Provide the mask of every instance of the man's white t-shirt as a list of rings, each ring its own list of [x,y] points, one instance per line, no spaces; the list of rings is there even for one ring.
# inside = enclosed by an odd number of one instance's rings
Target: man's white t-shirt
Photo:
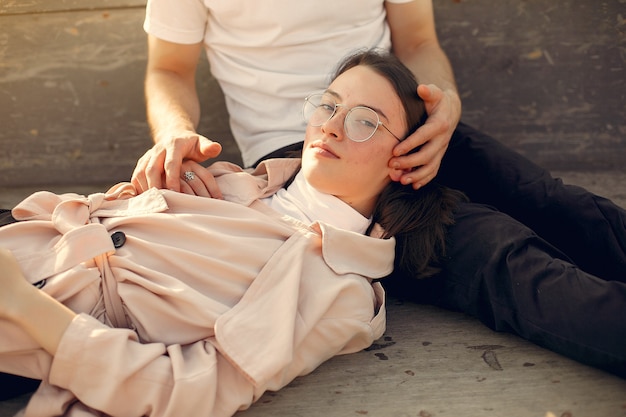
[[[146,32],[166,41],[184,44],[204,42],[212,73],[219,83],[224,93],[233,135],[241,151],[244,165],[249,166],[270,152],[303,140],[306,126],[300,112],[303,100],[310,92],[325,90],[339,61],[348,54],[360,49],[377,48],[390,49],[390,34],[385,18],[384,0],[148,0],[144,25]],[[404,3],[412,0],[386,0],[392,3]]]

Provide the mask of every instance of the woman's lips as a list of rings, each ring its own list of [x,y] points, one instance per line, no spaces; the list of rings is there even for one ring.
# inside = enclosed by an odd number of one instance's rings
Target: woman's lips
[[[311,144],[311,149],[315,151],[317,154],[338,159],[339,157],[328,145],[322,142],[315,142]]]

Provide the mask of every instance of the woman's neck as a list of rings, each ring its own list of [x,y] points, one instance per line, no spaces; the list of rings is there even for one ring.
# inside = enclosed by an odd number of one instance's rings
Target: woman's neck
[[[322,221],[342,229],[361,233],[365,233],[370,223],[370,219],[364,216],[356,209],[340,199],[334,196],[320,192],[310,185],[300,171],[287,189],[281,189],[273,196],[265,200],[273,209],[307,223]]]

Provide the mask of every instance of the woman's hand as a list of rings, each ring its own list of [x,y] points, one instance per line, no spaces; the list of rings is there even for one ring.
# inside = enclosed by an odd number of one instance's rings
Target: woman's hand
[[[132,175],[131,182],[139,193],[143,192],[153,187],[160,188],[167,188],[174,191],[181,191],[181,179],[186,171],[182,166],[184,160],[199,162],[218,156],[222,149],[221,145],[193,132],[189,131],[160,140],[139,159]]]
[[[180,191],[187,194],[219,199],[223,199],[223,196],[214,177],[209,170],[196,162],[188,160],[183,162],[181,168],[182,176],[180,180]]]
[[[453,133],[460,119],[461,111],[461,103],[457,94],[452,90],[443,91],[434,85],[419,85],[417,91],[420,96],[424,101],[428,117],[424,125],[394,148],[395,157],[390,160],[390,167],[406,171],[399,180],[404,184],[412,184],[413,188],[417,189],[429,182],[436,176]],[[419,146],[422,146],[416,153],[406,154]]]

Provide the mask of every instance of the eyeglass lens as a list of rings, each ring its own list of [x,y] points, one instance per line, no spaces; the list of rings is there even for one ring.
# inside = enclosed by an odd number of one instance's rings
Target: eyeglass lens
[[[368,140],[374,134],[378,127],[380,121],[377,113],[373,110],[366,107],[354,107],[348,111],[345,117],[344,126],[347,135],[352,141],[361,142]],[[305,121],[316,127],[320,126],[327,122],[335,113],[338,106],[333,97],[327,94],[314,94],[306,98],[303,108],[303,114]]]

